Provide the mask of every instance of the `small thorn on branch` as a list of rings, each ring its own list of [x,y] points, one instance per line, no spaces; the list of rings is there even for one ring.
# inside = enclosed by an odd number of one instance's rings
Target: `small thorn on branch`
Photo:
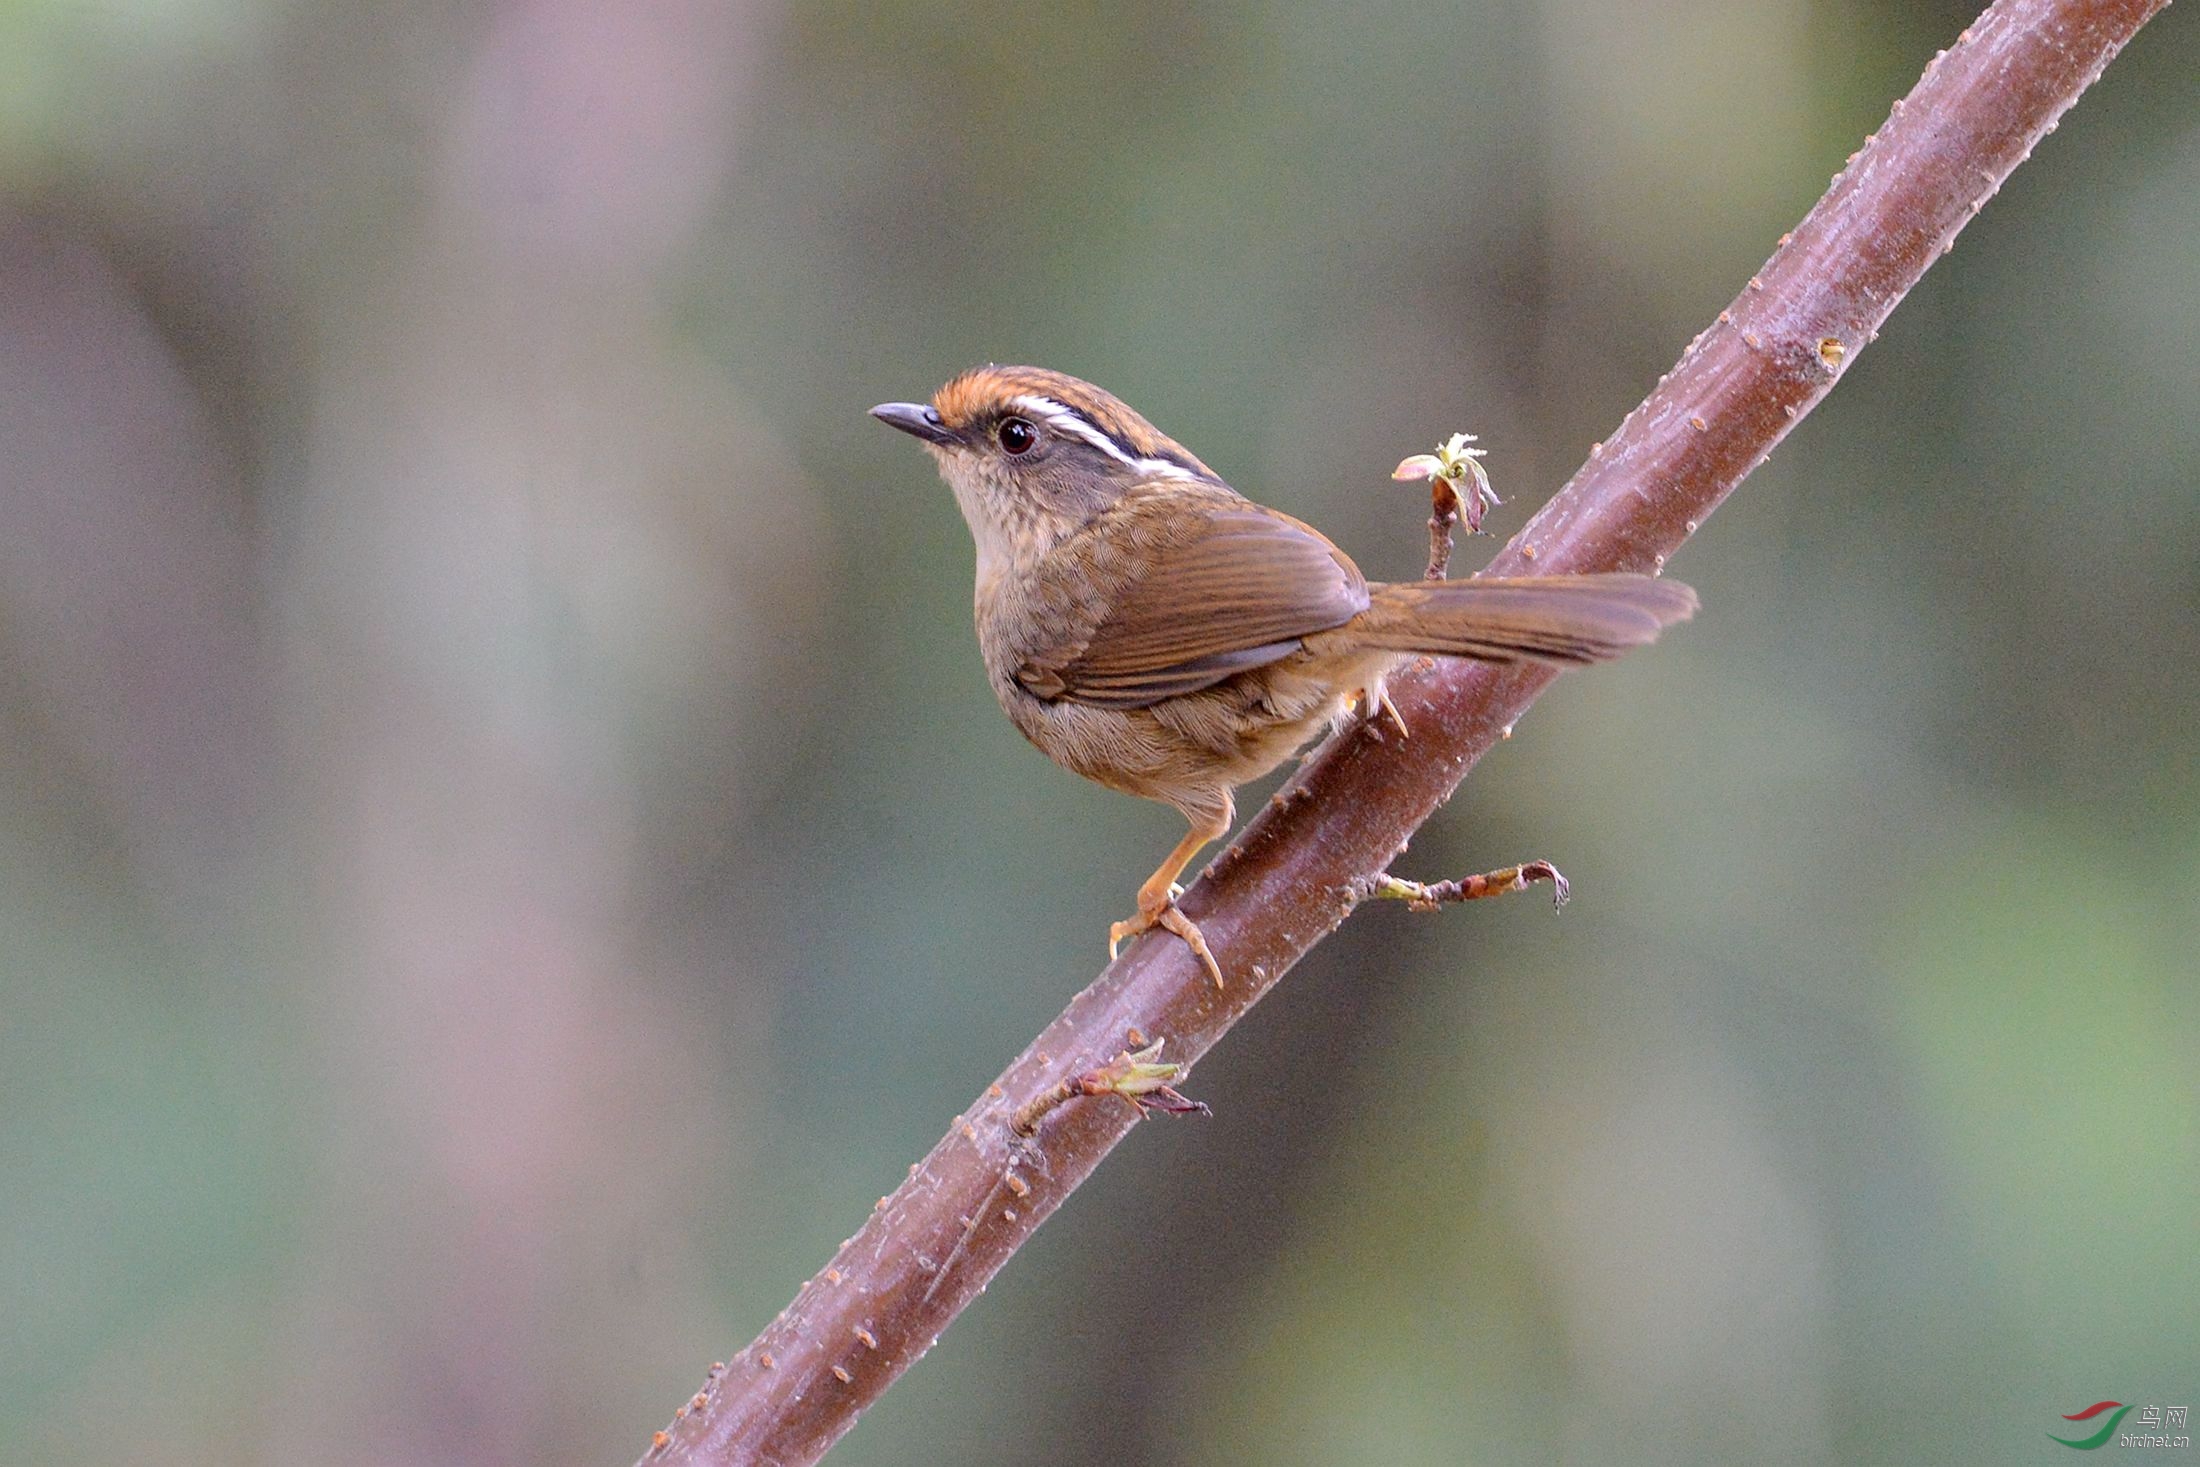
[[[1446,904],[1464,902],[1525,890],[1534,883],[1547,882],[1553,886],[1554,910],[1563,907],[1570,898],[1570,884],[1551,862],[1536,860],[1456,880],[1447,880],[1431,884],[1409,881],[1386,873],[1355,883],[1354,902],[1369,900],[1400,900],[1413,912],[1430,912]]]
[[[1432,513],[1429,522],[1430,556],[1425,578],[1432,580],[1446,579],[1452,546],[1452,526],[1463,519],[1470,534],[1481,534],[1485,511],[1502,503],[1479,461],[1487,451],[1473,446],[1475,435],[1456,432],[1432,454],[1413,455],[1400,462],[1391,477],[1399,482],[1426,478],[1432,491]],[[1462,485],[1471,485],[1470,491],[1462,494]]]
[[[1073,1099],[1114,1094],[1129,1102],[1141,1113],[1155,1110],[1178,1114],[1193,1113],[1211,1115],[1210,1106],[1184,1096],[1168,1083],[1179,1075],[1182,1066],[1156,1060],[1165,1041],[1158,1039],[1140,1051],[1123,1050],[1107,1063],[1060,1083],[1018,1109],[1010,1124],[1017,1136],[1031,1137],[1047,1114]]]

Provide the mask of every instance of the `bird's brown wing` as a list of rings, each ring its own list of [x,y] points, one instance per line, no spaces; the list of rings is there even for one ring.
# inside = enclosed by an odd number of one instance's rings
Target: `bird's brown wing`
[[[1110,708],[1137,708],[1202,690],[1240,672],[1275,662],[1296,652],[1304,637],[1342,625],[1370,604],[1366,582],[1349,558],[1311,527],[1229,493],[1178,489],[1125,498],[1057,549],[1042,570],[1039,600],[1057,612],[1052,639],[1030,649],[1014,675],[1035,696]]]

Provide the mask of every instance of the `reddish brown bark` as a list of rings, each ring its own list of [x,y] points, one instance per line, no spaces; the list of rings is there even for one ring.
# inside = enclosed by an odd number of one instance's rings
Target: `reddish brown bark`
[[[1164,1038],[1170,1059],[1194,1062],[1306,952],[1337,925],[1423,822],[1556,674],[1445,662],[1391,685],[1413,737],[1406,743],[1362,729],[1322,750],[1213,865],[1182,901],[1222,959],[1230,981],[1218,991],[1181,940],[1152,933],[1104,972],[1011,1065],[761,1335],[709,1381],[642,1459],[647,1464],[813,1463],[914,1360],[1137,1121],[1138,1109],[1115,1094],[1085,1094],[1042,1112],[1036,1135],[1019,1139],[1012,1118],[1122,1052]],[[1498,575],[1657,569],[1838,380],[1907,291],[2163,0],[1999,0],[1939,58],[1762,269],[1652,393],[1492,563]]]

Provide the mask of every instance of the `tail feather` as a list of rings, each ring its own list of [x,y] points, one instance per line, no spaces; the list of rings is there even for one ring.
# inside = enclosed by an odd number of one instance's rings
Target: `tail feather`
[[[1369,608],[1337,632],[1359,645],[1399,651],[1449,655],[1499,663],[1532,660],[1572,665],[1606,661],[1654,640],[1665,626],[1691,616],[1699,601],[1687,585],[1643,575],[1617,573],[1506,579],[1494,578],[1371,585]]]

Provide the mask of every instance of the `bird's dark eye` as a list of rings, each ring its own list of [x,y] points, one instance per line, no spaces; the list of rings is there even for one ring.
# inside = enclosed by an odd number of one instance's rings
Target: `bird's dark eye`
[[[1010,417],[1001,421],[996,430],[996,437],[1003,451],[1012,456],[1020,455],[1031,449],[1038,441],[1038,431],[1032,423],[1020,417]]]

